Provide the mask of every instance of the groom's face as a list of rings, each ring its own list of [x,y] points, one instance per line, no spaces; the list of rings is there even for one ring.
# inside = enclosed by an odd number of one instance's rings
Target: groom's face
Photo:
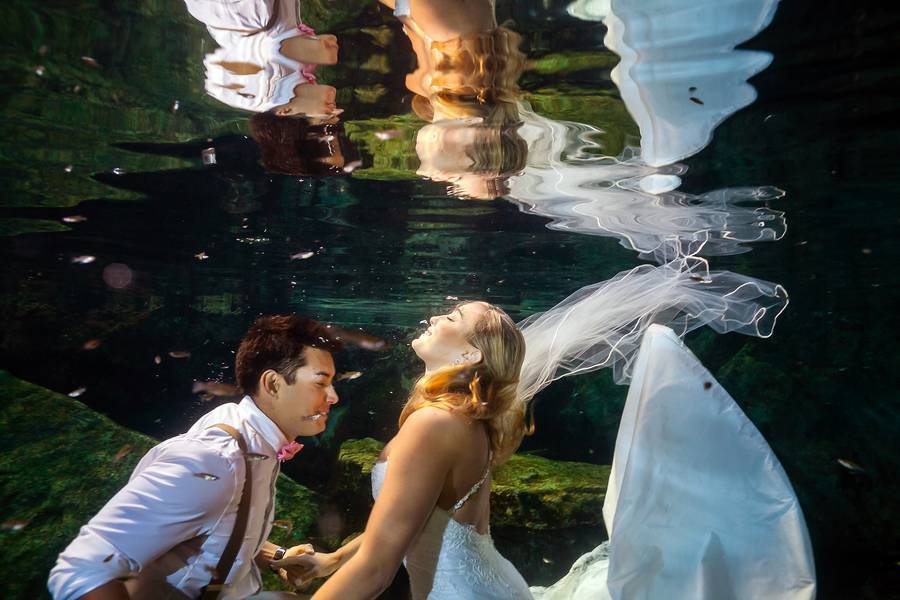
[[[324,350],[306,346],[304,353],[306,364],[295,371],[292,384],[281,378],[274,404],[275,420],[284,433],[291,439],[298,436],[314,436],[324,431],[331,406],[337,403],[339,399],[333,385],[335,374],[335,365],[331,354]]]

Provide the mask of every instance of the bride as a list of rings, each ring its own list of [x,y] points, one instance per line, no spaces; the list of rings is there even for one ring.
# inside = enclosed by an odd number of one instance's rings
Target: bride
[[[399,434],[388,444],[372,472],[375,503],[364,533],[337,551],[297,556],[279,563],[307,566],[306,576],[298,584],[334,573],[314,598],[374,598],[388,586],[402,562],[407,566],[413,599],[533,598],[524,578],[494,548],[489,531],[491,470],[505,461],[528,431],[527,406],[532,396],[556,378],[610,366],[620,382],[640,371],[641,389],[656,389],[665,398],[681,385],[692,384],[699,390],[712,388],[711,376],[701,368],[670,368],[681,364],[663,344],[637,352],[647,332],[668,324],[681,335],[700,326],[767,337],[788,301],[782,287],[729,272],[709,272],[704,260],[684,256],[661,266],[643,265],[576,292],[555,307],[516,325],[501,309],[484,302],[468,302],[429,320],[429,327],[411,345],[426,366],[401,413]],[[740,411],[718,386],[712,390],[719,403],[694,407],[697,421],[657,422],[657,438],[620,429],[607,508],[619,501],[613,545],[623,551],[610,557],[606,545],[579,561],[566,579],[550,590],[534,589],[541,597],[574,597],[560,589],[617,589],[616,597],[651,597],[678,588],[669,582],[704,580],[718,576],[719,586],[703,597],[756,597],[805,598],[789,590],[811,589],[812,569],[808,540],[793,490],[761,436],[744,445],[731,430],[711,435],[722,422],[717,411]],[[722,487],[729,477],[748,479],[747,473],[705,472],[704,488],[689,494],[660,474],[685,457],[658,440],[693,438],[701,452],[710,451],[706,436],[740,459],[729,466],[765,464],[764,472],[750,471],[749,493],[736,497]],[[691,506],[710,511],[719,499],[730,504],[721,511],[737,518],[725,531],[715,519],[692,520]],[[648,447],[658,451],[649,458],[668,495],[653,494],[653,478],[631,485],[631,472],[646,472]],[[653,595],[633,594],[634,581],[656,581]],[[753,427],[745,420],[727,424],[745,432]],[[652,369],[641,367],[648,355],[660,357]],[[694,499],[708,491],[716,496],[699,505]],[[753,536],[734,531],[735,526],[752,531]],[[624,414],[633,411],[631,393]],[[630,536],[631,522],[641,530]],[[614,506],[606,516],[610,529]]]

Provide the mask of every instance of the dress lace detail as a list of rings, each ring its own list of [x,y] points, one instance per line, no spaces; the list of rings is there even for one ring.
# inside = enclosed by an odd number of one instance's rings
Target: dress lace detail
[[[531,599],[531,594],[525,581],[512,564],[497,551],[489,532],[481,534],[473,526],[456,521],[448,511],[435,507],[418,538],[412,544],[404,560],[410,579],[413,600],[492,600]],[[372,471],[373,496],[377,497],[383,483],[387,467],[387,461],[376,463]],[[490,468],[484,476],[457,505],[461,507],[463,503],[483,485]]]

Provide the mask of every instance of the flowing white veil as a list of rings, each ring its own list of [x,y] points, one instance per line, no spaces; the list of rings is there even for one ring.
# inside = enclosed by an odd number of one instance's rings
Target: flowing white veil
[[[569,375],[612,367],[616,383],[628,383],[643,333],[654,323],[667,325],[681,336],[706,324],[721,334],[732,331],[759,337],[771,336],[776,320],[788,304],[788,292],[780,285],[728,271],[710,271],[706,260],[695,255],[703,247],[701,243],[692,249],[692,254],[679,256],[659,266],[645,264],[617,274],[609,280],[581,288],[547,311],[530,316],[519,323],[526,341],[526,351],[519,384],[519,401],[526,403],[551,382]]]

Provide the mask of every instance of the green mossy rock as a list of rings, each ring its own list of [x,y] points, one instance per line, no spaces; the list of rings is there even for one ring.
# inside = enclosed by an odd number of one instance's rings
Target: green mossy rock
[[[120,426],[76,400],[15,378],[5,371],[0,371],[0,393],[3,399],[0,416],[0,518],[4,523],[0,536],[0,577],[4,582],[4,598],[46,598],[46,577],[58,555],[76,535],[78,531],[126,481],[142,455],[157,443],[154,439]],[[318,500],[312,492],[282,475],[277,484],[278,502],[275,518],[292,522],[291,530],[274,528],[271,540],[285,545],[305,542],[318,519]],[[277,579],[267,578],[267,588],[277,588]],[[16,531],[11,524],[16,521],[27,523]]]
[[[543,530],[602,524],[602,509],[610,468],[609,466],[551,460],[533,455],[514,455],[509,462],[495,472],[492,490],[492,526],[525,528]],[[372,503],[370,481],[372,467],[384,445],[376,439],[347,440],[341,446],[333,489],[334,495],[344,502],[356,504],[352,512],[363,510],[365,515]]]

